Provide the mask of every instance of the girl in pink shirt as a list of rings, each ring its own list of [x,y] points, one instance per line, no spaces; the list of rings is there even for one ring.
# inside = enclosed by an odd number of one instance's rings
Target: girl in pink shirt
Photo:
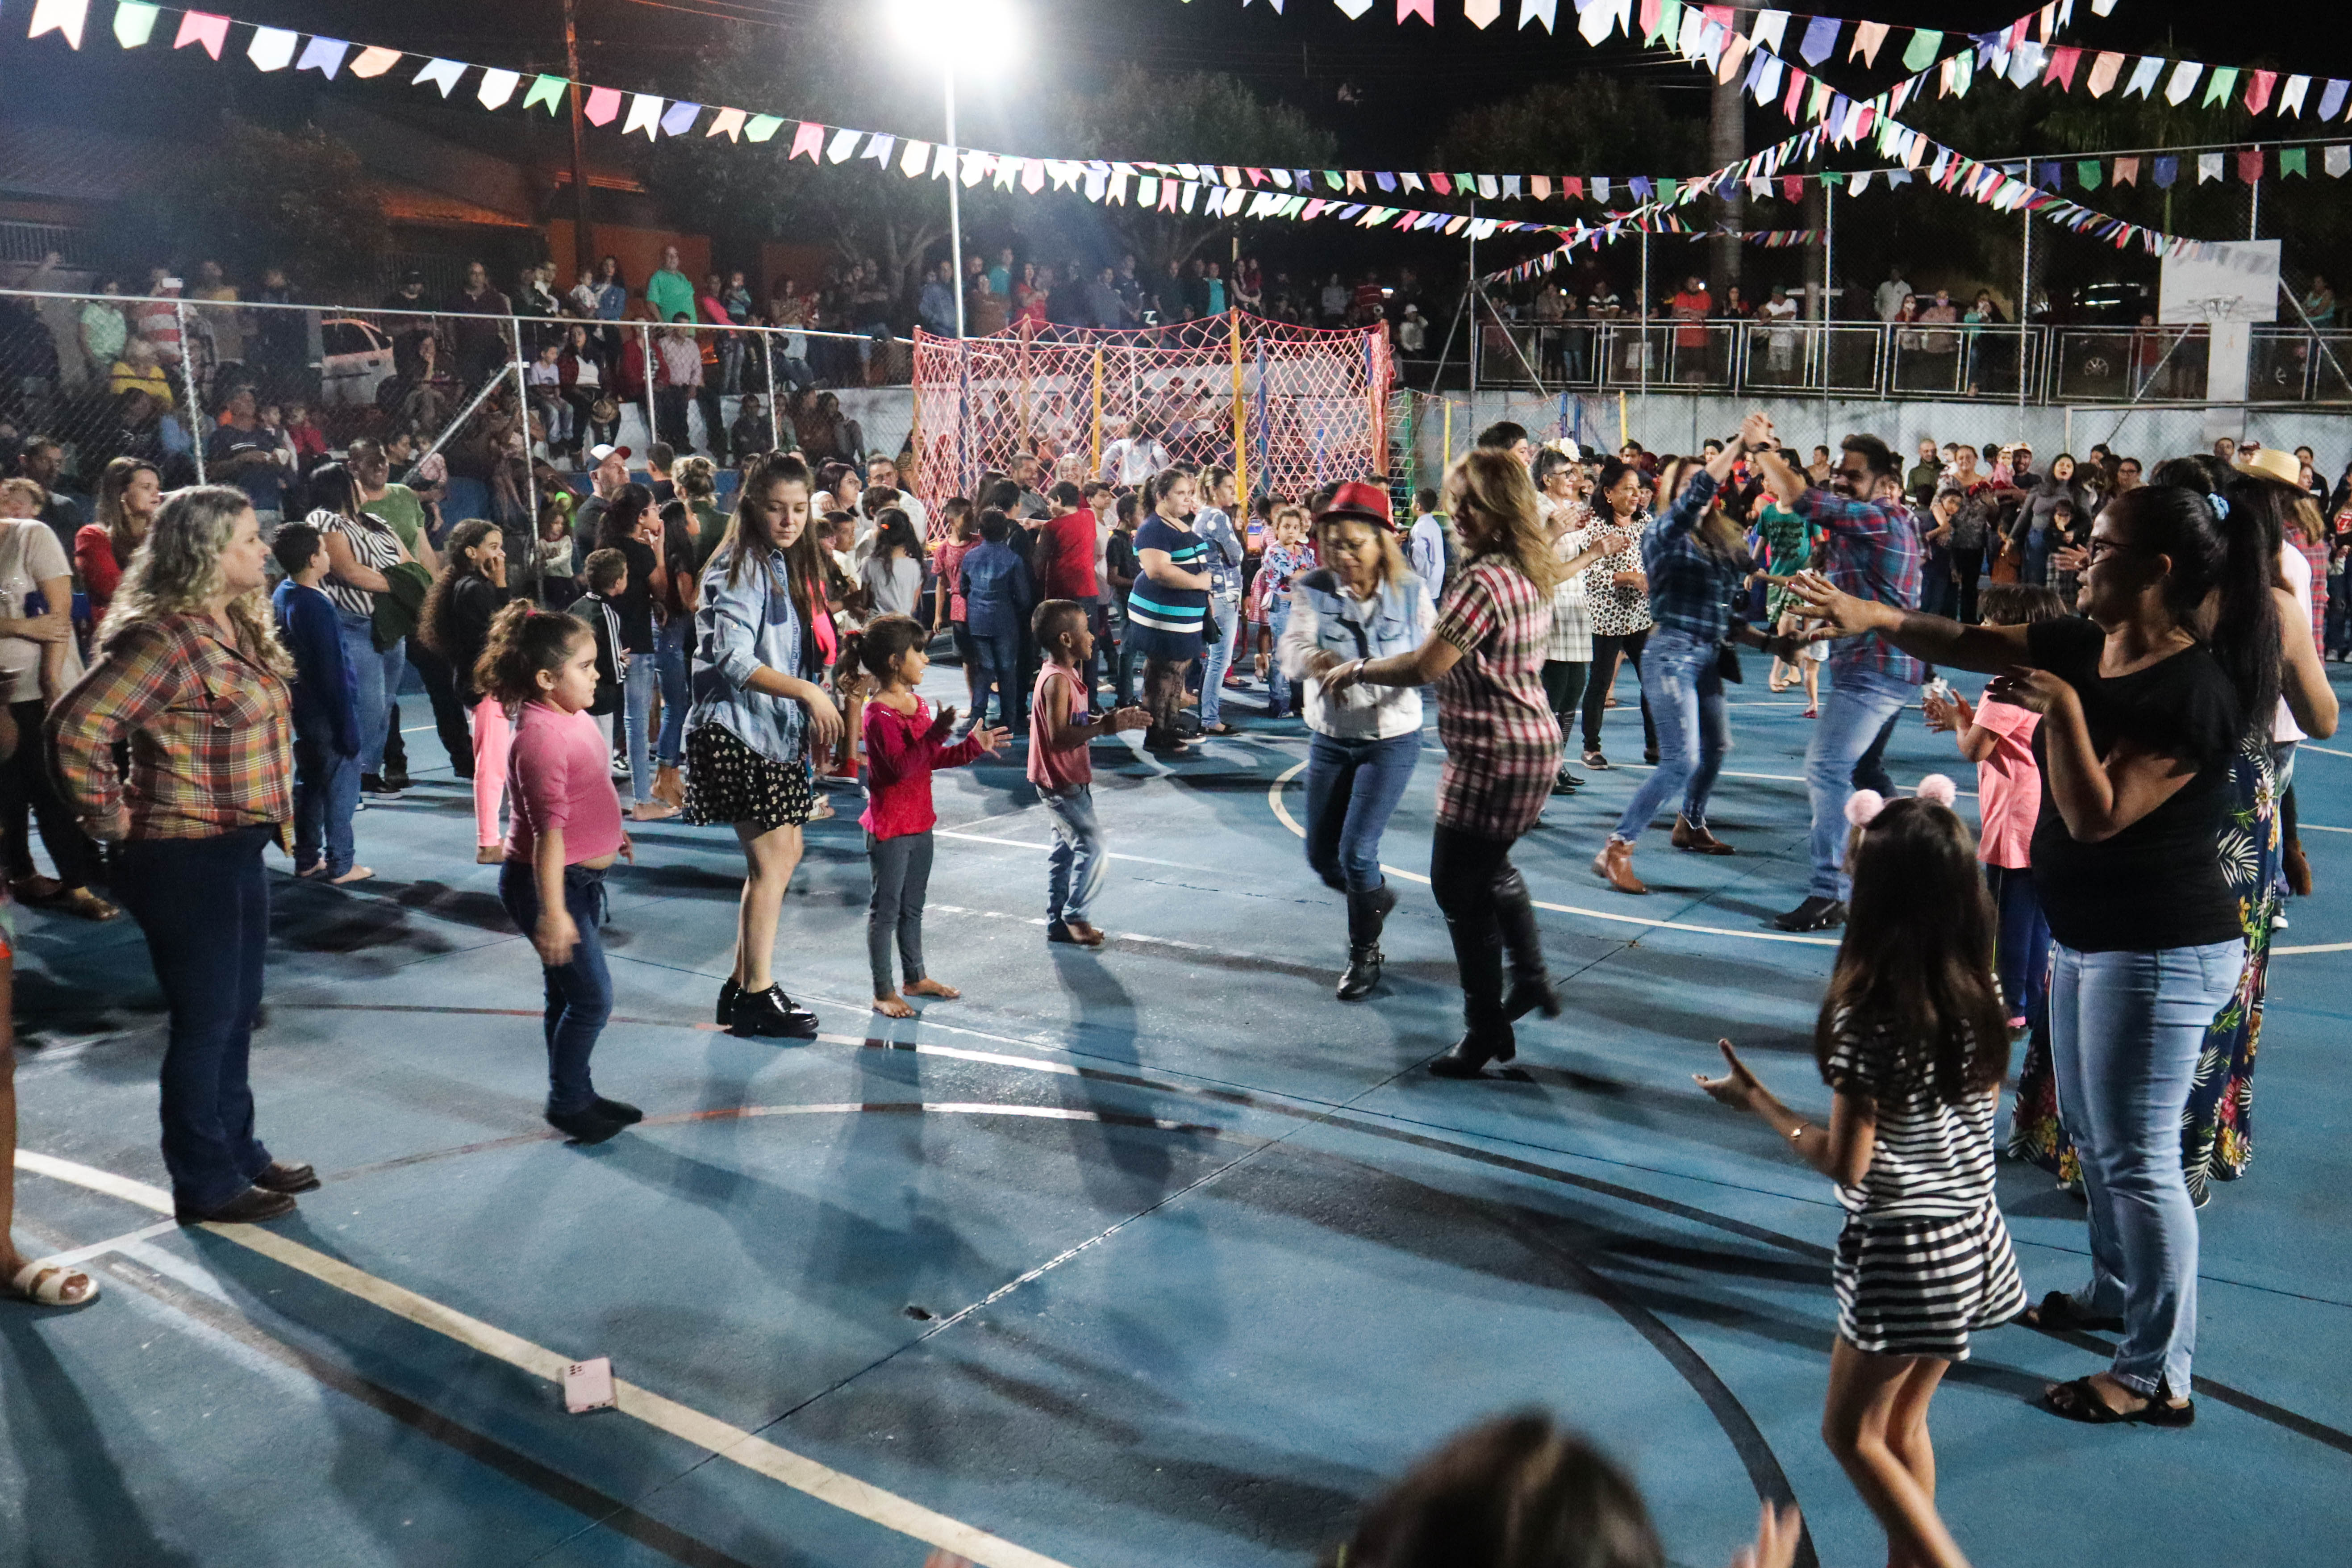
[[[844,638],[842,669],[862,668],[876,688],[863,712],[869,805],[862,817],[872,875],[867,936],[875,1011],[891,1018],[912,1016],[907,995],[955,1000],[961,992],[928,976],[921,948],[921,920],[934,850],[931,774],[938,769],[958,766],[998,751],[1008,731],[978,724],[960,743],[945,743],[957,714],[951,707],[934,713],[916,691],[927,665],[925,628],[907,616],[883,616]],[[889,960],[895,935],[904,984],[893,989]]]
[[[2047,993],[2052,940],[2032,880],[2029,850],[2038,818],[2042,784],[2032,747],[2040,715],[2012,704],[1991,700],[1976,708],[1956,694],[1948,700],[1930,696],[1927,710],[1930,726],[1954,731],[1961,753],[1978,766],[1980,826],[1979,854],[1998,913],[1997,971],[2011,1028],[2022,1027]],[[2063,615],[2061,597],[2049,587],[1998,583],[1986,585],[1981,600],[1983,625],[2015,626]]]
[[[509,822],[499,880],[500,902],[540,955],[545,980],[544,1034],[551,1077],[545,1120],[580,1144],[599,1143],[643,1117],[638,1108],[596,1095],[590,1077],[590,1055],[612,1011],[612,985],[598,931],[604,910],[604,874],[618,855],[635,858],[611,776],[609,747],[588,711],[597,686],[595,642],[587,625],[569,615],[543,611],[519,600],[498,612],[475,672],[478,688],[518,714],[508,760]]]

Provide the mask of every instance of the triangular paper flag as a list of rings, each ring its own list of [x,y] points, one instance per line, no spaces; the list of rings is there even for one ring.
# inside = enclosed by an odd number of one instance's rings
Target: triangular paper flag
[[[877,132],[870,136],[859,155],[860,161],[871,160],[887,168],[896,151],[898,139],[894,134]]]
[[[2137,186],[2140,165],[2140,159],[2137,157],[2119,157],[2115,160],[2113,174],[2114,184],[2117,186],[2131,185]]]
[[[2165,92],[2167,101],[2176,106],[2183,103],[2193,91],[2203,68],[2202,63],[2182,59],[2176,65]]]
[[[2283,116],[2290,114],[2300,118],[2312,79],[2308,75],[2294,75],[2289,78],[2280,96],[2278,110]]]
[[[845,161],[855,154],[858,144],[863,138],[863,133],[853,129],[842,128],[835,132],[824,152],[825,162],[836,164]]]
[[[2348,89],[2352,89],[2352,83],[2341,79],[2329,80],[2325,89],[2317,112],[2319,118],[2324,121],[2334,118],[2345,102]]]
[[[1466,20],[1483,30],[1496,20],[1500,14],[1502,0],[1465,0],[1464,13]]]
[[[1425,23],[1434,26],[1433,0],[1398,0],[1396,20],[1400,25],[1409,18],[1417,15]]]
[[[1838,19],[1816,16],[1811,20],[1800,46],[1799,56],[1810,66],[1817,66],[1834,52],[1840,27]]]
[[[478,100],[486,110],[495,110],[504,106],[520,85],[520,74],[510,70],[486,68],[477,92]]]
[[[445,100],[457,84],[467,68],[466,62],[454,59],[434,58],[413,79],[412,85],[437,85]]]
[[[2264,173],[2265,154],[2261,148],[2251,148],[2238,152],[2237,165],[2241,180],[2248,184],[2257,184]]]
[[[2169,189],[2177,181],[2179,162],[2177,156],[2158,156],[2154,161],[2152,168],[2152,181],[2160,189]]]
[[[1916,73],[1924,71],[1935,63],[1943,41],[1943,34],[1937,30],[1916,29],[1901,62],[1906,70]]]
[[[2197,163],[2198,181],[2200,184],[2220,180],[2223,177],[2222,154],[2216,153],[2200,153]]]
[[[2300,147],[2281,149],[2279,159],[2279,169],[2282,178],[2290,174],[2307,177],[2307,150]]]
[[[305,47],[296,66],[297,71],[318,70],[328,79],[332,79],[340,69],[350,47],[348,42],[314,35]]]
[[[706,139],[723,134],[732,141],[739,139],[747,117],[745,110],[732,108],[721,108],[714,117],[712,123],[706,132]]]
[[[1577,28],[1580,37],[1590,46],[1598,47],[1609,37],[1618,26],[1620,6],[1612,0],[1590,0],[1580,14]]]
[[[929,158],[931,144],[922,141],[909,141],[900,160],[900,172],[908,178],[919,177],[925,171]]]
[[[257,26],[247,51],[248,59],[257,69],[267,72],[288,68],[292,63],[295,48],[299,40],[298,34],[289,30]]]
[[[1890,30],[1886,24],[1870,21],[1857,23],[1856,33],[1847,58],[1849,61],[1857,57],[1861,58],[1866,68],[1874,67],[1874,56]]]
[[[184,12],[173,45],[174,49],[185,47],[192,42],[201,44],[211,58],[217,62],[225,44],[231,19],[226,16],[193,11]]]
[[[2200,108],[2229,102],[2240,73],[2238,68],[2226,67],[2216,68],[2207,83],[2206,92],[2200,105]]]
[[[763,143],[771,140],[786,122],[782,117],[770,114],[754,114],[747,121],[743,135],[746,141],[755,143]]]
[[[2244,98],[2244,104],[2249,112],[2258,114],[2264,111],[2275,85],[2278,72],[2256,69],[2248,72],[2249,83]]]
[[[2076,165],[2077,183],[2085,190],[2096,190],[2102,182],[2102,166],[2096,159],[2079,161]]]
[[[2102,98],[2113,88],[2119,76],[2124,58],[2121,54],[2114,52],[2103,52],[2095,57],[2086,80],[2086,89],[2094,99]]]
[[[660,121],[660,130],[663,135],[677,136],[691,130],[699,115],[701,104],[679,100],[672,103],[663,115]]]
[[[583,116],[589,123],[601,127],[612,122],[619,114],[623,100],[619,89],[603,87],[590,89],[583,108]]]
[[[37,0],[29,25],[28,37],[37,37],[56,29],[76,51],[80,48],[89,0]]]
[[[1727,85],[1738,71],[1741,61],[1750,47],[1745,37],[1736,34],[1725,34],[1720,58],[1716,69],[1717,82]]]
[[[824,151],[825,126],[817,122],[801,122],[788,153],[788,162],[797,159],[805,154],[813,163],[820,161]]]
[[[1022,167],[1021,184],[1023,189],[1032,195],[1039,194],[1045,187],[1046,171],[1045,161],[1036,159],[1024,160]]]
[[[944,143],[933,146],[930,162],[929,177],[935,179],[950,176],[954,171],[954,151]],[[799,156],[800,138],[807,135],[807,127],[803,126],[796,138],[792,156]],[[815,161],[821,149],[813,142],[809,152],[812,161]],[[817,127],[820,142],[823,128]]]
[[[1789,69],[1789,87],[1781,107],[1782,117],[1795,123],[1799,117],[1799,107],[1808,79],[1804,71],[1792,66]]]
[[[1540,20],[1548,32],[1555,31],[1557,0],[1520,0],[1520,8],[1517,25],[1522,29],[1532,20]]]
[[[2125,89],[2125,97],[2138,96],[2144,98],[2151,96],[2161,75],[2165,62],[2161,58],[2149,56],[2139,59]]]
[[[1333,0],[1339,9],[1351,20],[1360,19],[1370,7],[1371,0]]]
[[[2323,153],[2323,169],[2329,177],[2340,178],[2352,169],[2352,146],[2339,143],[2325,148]]]
[[[2056,80],[2063,89],[2071,91],[2074,74],[2081,53],[2080,48],[2066,47],[2052,50],[2042,80]]]
[[[402,51],[382,47],[371,47],[364,49],[351,64],[350,70],[353,76],[363,79],[371,79],[383,75],[403,58]]]
[[[1751,44],[1756,47],[1778,52],[1785,48],[1785,28],[1790,16],[1786,11],[1765,10],[1759,12],[1749,36]]]
[[[159,13],[158,7],[142,0],[121,0],[115,13],[112,27],[119,47],[127,49],[142,47],[151,40]]]
[[[522,105],[526,111],[533,108],[544,106],[550,114],[558,112],[569,84],[567,79],[551,74],[540,74],[534,80]]]

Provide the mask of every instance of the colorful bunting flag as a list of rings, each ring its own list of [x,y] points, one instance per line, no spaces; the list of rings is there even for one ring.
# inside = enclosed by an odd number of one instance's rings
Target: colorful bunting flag
[[[2279,157],[2279,172],[2282,178],[2290,175],[2307,177],[2306,150],[2300,147],[2282,149]]]
[[[297,72],[316,69],[331,81],[340,69],[350,48],[348,42],[320,36],[313,36],[304,49],[296,66]]]
[[[583,116],[588,122],[600,128],[613,121],[619,115],[624,97],[618,89],[598,87],[590,89],[583,108]]]
[[[1935,63],[1941,47],[1944,35],[1939,31],[1922,28],[1915,30],[1902,59],[1903,68],[1916,74],[1926,70]]]
[[[1800,46],[1799,54],[1808,66],[1817,67],[1834,51],[1840,26],[1838,19],[1816,16],[1811,20]]]
[[[495,110],[504,106],[510,99],[520,84],[520,72],[500,69],[486,69],[477,89],[477,98],[486,110]]]
[[[563,77],[542,73],[535,78],[522,106],[525,110],[543,106],[551,116],[558,111],[570,82]]]
[[[143,0],[121,0],[116,9],[112,28],[119,47],[128,49],[142,47],[151,41],[161,8]]]
[[[403,58],[400,51],[378,46],[364,48],[350,67],[352,76],[363,79],[373,79],[387,72]]]
[[[184,47],[193,42],[201,45],[215,62],[220,58],[231,21],[227,16],[192,11],[183,12],[182,21],[173,44],[173,49]]]
[[[467,68],[465,62],[453,59],[432,58],[411,81],[413,86],[437,85],[445,100],[454,89]]]
[[[27,37],[37,37],[51,30],[58,31],[75,50],[80,49],[89,0],[36,0]]]

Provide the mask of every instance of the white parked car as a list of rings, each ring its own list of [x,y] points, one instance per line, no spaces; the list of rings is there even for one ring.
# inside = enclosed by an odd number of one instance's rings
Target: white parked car
[[[394,374],[394,356],[392,338],[374,324],[358,318],[327,317],[320,323],[322,358],[320,363],[321,401],[326,405],[373,406],[379,387]]]

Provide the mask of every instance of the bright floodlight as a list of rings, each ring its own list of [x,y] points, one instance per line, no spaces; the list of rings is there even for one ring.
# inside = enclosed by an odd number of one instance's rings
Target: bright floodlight
[[[966,66],[979,62],[978,57],[1003,58],[1017,45],[1018,15],[1008,0],[892,0],[892,20],[903,40],[920,46],[943,63]]]

